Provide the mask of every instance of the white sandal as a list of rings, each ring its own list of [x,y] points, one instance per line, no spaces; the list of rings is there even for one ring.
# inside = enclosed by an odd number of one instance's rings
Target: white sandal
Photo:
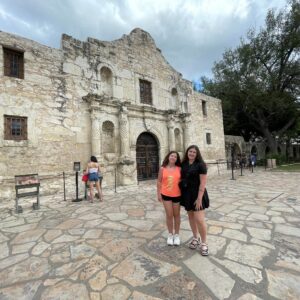
[[[201,243],[200,248],[200,252],[202,256],[208,256],[209,254],[208,245],[205,243]]]

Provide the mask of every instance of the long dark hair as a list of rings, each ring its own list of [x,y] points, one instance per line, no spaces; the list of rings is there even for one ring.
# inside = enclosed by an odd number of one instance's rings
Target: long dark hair
[[[195,149],[196,151],[196,155],[195,162],[205,163],[203,159],[198,146],[194,145],[190,145],[187,149],[184,156],[182,163],[185,162],[189,161],[188,156],[188,151],[191,149]]]
[[[181,166],[181,162],[179,153],[175,151],[170,151],[165,157],[162,164],[162,167],[166,167],[169,163],[169,156],[174,153],[177,155],[177,159],[175,163],[176,166]]]
[[[91,162],[93,162],[97,163],[98,162],[96,157],[95,156],[91,156],[91,159],[90,157]]]

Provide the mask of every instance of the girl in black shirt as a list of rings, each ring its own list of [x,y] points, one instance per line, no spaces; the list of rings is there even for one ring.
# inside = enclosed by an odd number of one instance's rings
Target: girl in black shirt
[[[189,245],[190,249],[196,249],[200,245],[200,251],[203,256],[208,256],[208,248],[206,239],[207,233],[204,209],[207,208],[203,206],[202,200],[205,190],[207,178],[207,170],[206,165],[203,160],[199,149],[195,144],[187,148],[182,164],[181,175],[181,184],[180,182],[182,196],[181,205],[184,206],[188,214],[190,226],[193,233],[193,238]],[[201,243],[199,237],[199,233],[201,238]]]

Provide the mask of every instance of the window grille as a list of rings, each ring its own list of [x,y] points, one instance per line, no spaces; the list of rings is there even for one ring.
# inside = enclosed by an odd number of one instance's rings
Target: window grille
[[[206,133],[206,142],[207,144],[211,144],[211,133]]]
[[[4,139],[7,140],[17,140],[15,141],[23,140],[27,140],[27,117],[11,116],[4,115]]]
[[[140,79],[140,99],[141,103],[148,104],[152,105],[152,91],[151,82],[149,82],[145,80]]]
[[[24,54],[25,53],[14,50],[6,48],[3,48],[4,58],[4,76],[14,77],[22,79],[24,79]]]

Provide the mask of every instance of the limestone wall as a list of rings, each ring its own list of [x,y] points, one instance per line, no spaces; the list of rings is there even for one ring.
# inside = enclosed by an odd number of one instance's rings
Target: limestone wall
[[[224,136],[223,119],[221,105],[221,100],[213,98],[197,92],[193,92],[190,98],[189,104],[189,108],[191,113],[191,138],[190,143],[199,145],[200,150],[205,160],[209,161],[212,160],[216,160],[225,159],[225,145]],[[202,101],[206,101],[206,107],[207,114],[205,117],[202,112]],[[210,133],[211,137],[211,144],[208,144],[206,140],[206,133]]]

